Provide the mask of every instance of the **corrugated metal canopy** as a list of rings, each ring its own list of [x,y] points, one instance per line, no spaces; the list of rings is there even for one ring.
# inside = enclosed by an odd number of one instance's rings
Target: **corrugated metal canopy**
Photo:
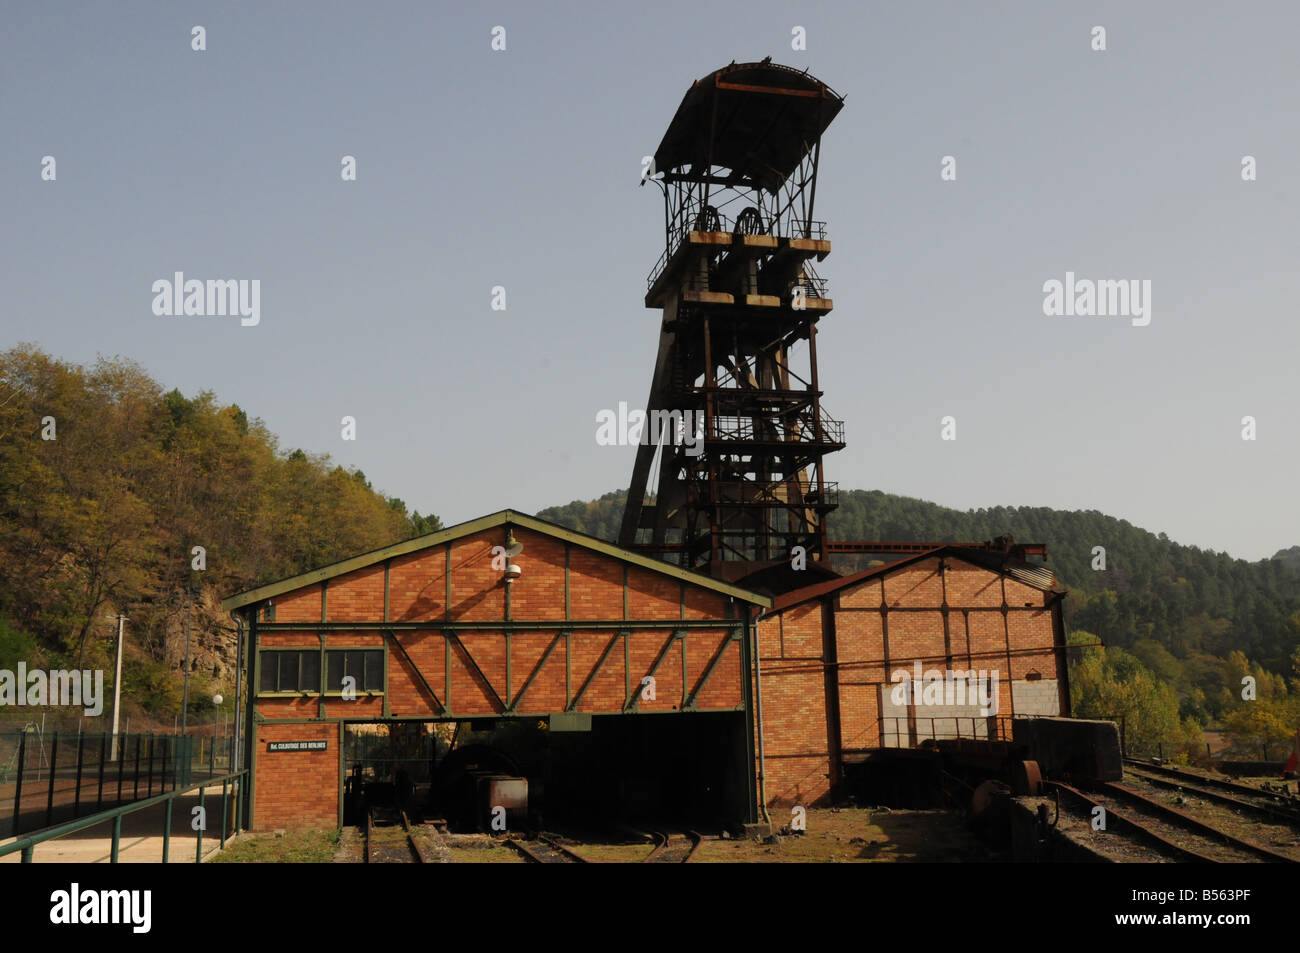
[[[709,163],[731,170],[734,176],[774,193],[792,173],[842,107],[844,98],[806,72],[764,61],[760,63],[731,64],[697,81],[686,93],[655,154],[656,171],[686,175],[693,166],[699,175],[707,172]]]

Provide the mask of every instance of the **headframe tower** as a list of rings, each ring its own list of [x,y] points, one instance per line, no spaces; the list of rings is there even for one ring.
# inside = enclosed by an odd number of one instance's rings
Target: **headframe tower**
[[[817,367],[817,323],[833,306],[813,265],[831,252],[824,223],[813,218],[822,134],[842,107],[843,98],[809,73],[770,63],[770,58],[758,63],[731,64],[694,83],[684,96],[642,181],[654,181],[664,193],[665,249],[648,277],[647,308],[663,309],[659,347],[646,409],[648,418],[672,419],[677,429],[638,447],[619,543],[733,582],[791,560],[801,546],[810,566],[826,571],[826,516],[837,504],[837,485],[824,481],[823,456],[844,447],[843,424],[823,414]]]

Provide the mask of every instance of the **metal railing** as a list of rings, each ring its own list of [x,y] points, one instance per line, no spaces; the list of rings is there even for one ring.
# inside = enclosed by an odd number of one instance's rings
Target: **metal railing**
[[[20,851],[23,863],[32,863],[37,845],[76,833],[108,822],[112,823],[110,863],[118,863],[123,817],[159,805],[164,805],[162,863],[169,863],[174,800],[195,790],[199,791],[199,805],[204,822],[195,826],[195,863],[202,862],[202,845],[206,824],[206,788],[220,782],[222,786],[219,847],[223,850],[227,838],[238,835],[247,795],[246,777],[248,772],[244,770],[208,779],[124,806],[102,811],[84,818],[37,832],[0,846],[0,857]],[[228,800],[232,795],[235,809],[232,824]]]
[[[713,440],[786,442],[795,443],[818,443],[817,436],[811,420],[811,414],[800,414],[793,422],[751,415],[716,415],[713,419]],[[820,421],[822,442],[844,443],[844,422],[823,416]]]
[[[805,298],[826,299],[826,280],[818,275],[809,264],[805,263],[802,273],[796,277],[792,286],[792,293],[794,288],[802,288]]]
[[[915,718],[915,738],[917,743],[928,740],[949,740],[1012,741],[1011,716],[985,716],[940,716]],[[881,747],[892,748],[913,747],[913,734],[909,726],[909,718],[901,716],[881,716],[879,722]],[[893,730],[886,730],[891,722]]]
[[[651,288],[666,267],[668,262],[692,231],[716,231],[737,234],[766,234],[774,236],[826,240],[826,222],[817,220],[806,223],[801,220],[789,222],[795,226],[786,236],[780,230],[781,222],[767,221],[762,230],[753,231],[748,222],[739,222],[715,210],[710,210],[709,221],[702,221],[702,210],[693,205],[685,214],[679,214],[669,228],[665,248],[647,276],[647,289]]]
[[[827,505],[834,506],[838,504],[838,482],[824,482],[819,485],[813,480],[785,480],[764,482],[756,481],[718,480],[716,484],[719,500],[722,505],[742,505],[746,504],[787,506],[792,505]]]
[[[157,734],[97,734],[43,733],[26,730],[0,736],[0,837],[14,836],[100,811],[185,786],[202,773],[212,779],[220,769],[230,771],[235,739]]]

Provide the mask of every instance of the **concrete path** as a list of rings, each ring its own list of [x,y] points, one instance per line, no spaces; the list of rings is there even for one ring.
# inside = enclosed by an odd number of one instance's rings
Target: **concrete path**
[[[111,858],[112,824],[108,821],[87,829],[39,844],[35,848],[33,861],[39,863],[109,863]],[[158,863],[162,861],[165,805],[157,804],[124,816],[119,844],[119,862],[138,863]],[[197,833],[193,828],[194,810],[199,804],[199,790],[174,799],[168,862],[195,862]],[[205,857],[218,848],[221,828],[221,784],[205,788],[206,829],[203,834],[202,847]],[[21,851],[0,857],[0,863],[21,863]],[[227,811],[232,813],[234,797],[227,797]],[[12,843],[18,838],[0,840],[0,847]],[[227,832],[233,831],[233,819],[228,815]]]

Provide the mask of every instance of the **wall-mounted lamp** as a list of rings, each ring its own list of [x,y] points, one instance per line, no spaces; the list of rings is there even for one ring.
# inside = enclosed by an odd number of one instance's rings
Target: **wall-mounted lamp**
[[[513,530],[508,530],[507,535],[505,553],[506,558],[505,581],[509,583],[522,575],[522,568],[510,562],[512,558],[517,557],[524,549],[523,543],[515,539],[513,535]]]

